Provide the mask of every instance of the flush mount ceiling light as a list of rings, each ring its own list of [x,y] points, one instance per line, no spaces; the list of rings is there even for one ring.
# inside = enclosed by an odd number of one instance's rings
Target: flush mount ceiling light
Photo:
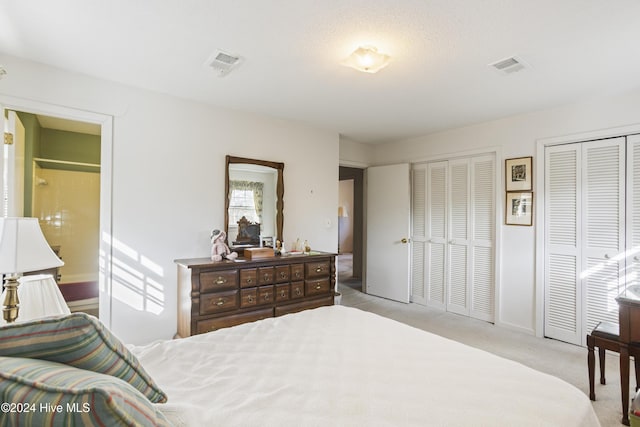
[[[378,52],[377,48],[370,46],[363,46],[355,50],[347,59],[343,64],[363,72],[371,73],[375,73],[388,65],[390,58],[389,56]]]

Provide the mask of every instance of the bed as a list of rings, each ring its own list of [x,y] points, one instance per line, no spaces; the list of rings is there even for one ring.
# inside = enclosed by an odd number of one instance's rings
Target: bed
[[[254,322],[183,339],[159,341],[145,346],[125,346],[95,317],[81,313],[14,323],[0,327],[0,425],[24,425],[239,426],[536,426],[600,425],[585,393],[558,379],[514,362],[358,309],[334,305]]]
[[[169,398],[167,403],[155,404],[174,425],[203,426],[529,426],[600,426],[587,395],[568,383],[520,364],[361,310],[339,306],[330,306],[241,325],[183,339],[156,342],[145,346],[128,347]]]

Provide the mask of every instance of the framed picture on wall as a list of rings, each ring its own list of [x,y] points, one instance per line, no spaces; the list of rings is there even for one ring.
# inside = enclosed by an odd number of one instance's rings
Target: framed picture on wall
[[[532,224],[533,210],[533,192],[506,192],[506,200],[505,225],[514,225],[531,226]]]
[[[506,191],[532,191],[532,156],[527,157],[515,158],[505,160],[505,173]]]

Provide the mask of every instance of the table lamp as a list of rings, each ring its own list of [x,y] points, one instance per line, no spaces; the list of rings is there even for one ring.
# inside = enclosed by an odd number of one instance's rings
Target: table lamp
[[[8,323],[15,321],[19,314],[18,279],[22,273],[47,269],[64,265],[50,247],[41,230],[37,218],[13,217],[0,218],[0,273],[5,275],[4,285],[6,293],[3,305],[3,318]]]

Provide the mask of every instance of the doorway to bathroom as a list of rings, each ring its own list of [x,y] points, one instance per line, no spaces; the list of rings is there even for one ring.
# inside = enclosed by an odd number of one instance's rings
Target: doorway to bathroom
[[[13,144],[4,146],[5,174],[3,216],[36,217],[49,244],[65,263],[53,274],[71,311],[82,311],[98,316],[99,306],[98,300],[100,229],[100,185],[101,125],[18,111],[4,110],[6,130],[14,135]]]

